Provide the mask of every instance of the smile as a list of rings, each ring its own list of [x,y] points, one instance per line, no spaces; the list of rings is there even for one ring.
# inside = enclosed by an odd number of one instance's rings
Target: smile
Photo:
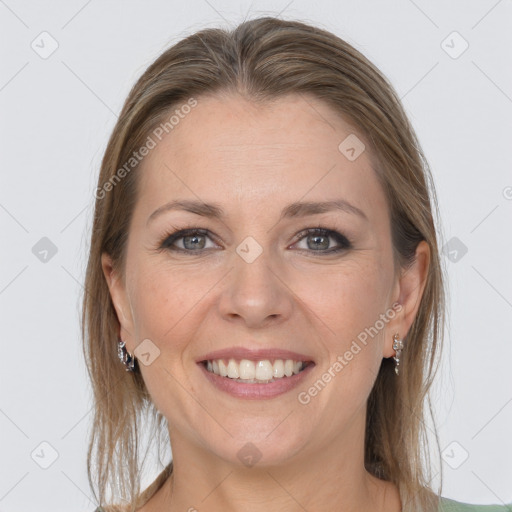
[[[249,384],[267,384],[296,375],[303,371],[311,362],[288,359],[277,359],[273,360],[265,359],[255,361],[248,359],[237,360],[233,358],[228,359],[213,359],[202,362],[208,372],[223,377],[242,383]]]

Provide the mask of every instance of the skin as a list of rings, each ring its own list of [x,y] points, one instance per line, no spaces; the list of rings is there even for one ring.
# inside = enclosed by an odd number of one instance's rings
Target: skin
[[[370,475],[364,468],[365,406],[383,358],[394,357],[392,334],[406,335],[418,310],[429,262],[429,247],[424,241],[418,246],[415,262],[407,272],[394,274],[388,205],[371,163],[373,159],[368,149],[351,162],[338,149],[339,143],[356,130],[319,99],[292,94],[261,106],[236,95],[218,95],[198,98],[198,104],[142,161],[139,192],[129,234],[124,275],[115,271],[107,253],[101,261],[121,327],[120,335],[132,355],[140,341],[149,338],[161,353],[149,366],[138,363],[155,406],[168,419],[175,473],[141,510],[278,511],[399,511],[401,507],[397,488]],[[287,349],[310,355],[316,364],[303,384],[289,392],[268,400],[242,400],[223,393],[207,381],[195,360],[211,351],[233,346]],[[397,301],[404,308],[305,406],[296,397],[319,379],[366,327],[372,326]],[[279,220],[282,208],[295,201],[323,201],[343,198],[364,212],[367,220],[351,213],[336,210],[308,216]],[[206,237],[203,252],[182,253],[156,249],[168,231],[191,227],[207,229],[214,237]],[[169,210],[148,223],[149,216],[164,203],[177,198],[217,203],[227,212],[222,221],[179,210]],[[314,247],[314,235],[296,238],[302,230],[320,226],[339,232],[351,241],[353,247],[330,255]],[[249,264],[235,250],[248,235],[255,239],[264,252]],[[249,441],[257,447],[262,457],[253,467],[243,466],[236,453]],[[335,238],[329,238],[329,248],[339,245]],[[183,248],[183,238],[174,244]]]

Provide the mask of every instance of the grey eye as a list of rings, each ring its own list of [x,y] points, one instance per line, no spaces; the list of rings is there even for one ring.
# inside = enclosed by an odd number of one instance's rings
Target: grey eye
[[[313,250],[324,249],[329,249],[329,236],[316,234],[314,235],[309,235],[306,237],[308,246],[308,248]]]
[[[204,235],[199,235],[191,235],[182,237],[183,243],[184,248],[192,250],[203,249],[206,243]]]
[[[215,248],[216,246],[206,230],[198,229],[184,229],[186,230],[181,230],[166,237],[162,242],[160,246],[161,249],[165,249],[173,251],[198,252],[204,249]],[[209,240],[210,245],[207,245]]]
[[[299,239],[296,243],[299,249],[322,254],[329,254],[350,249],[352,246],[350,241],[343,235],[339,232],[323,228],[311,228],[304,231],[299,234]],[[305,245],[299,245],[306,241]]]

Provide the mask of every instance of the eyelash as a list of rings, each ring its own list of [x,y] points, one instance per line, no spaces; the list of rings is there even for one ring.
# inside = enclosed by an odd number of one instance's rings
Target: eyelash
[[[299,242],[309,235],[316,235],[332,237],[339,245],[338,247],[329,249],[324,251],[320,250],[317,251],[305,249],[298,249],[300,250],[315,254],[322,255],[337,253],[351,249],[352,245],[351,241],[345,236],[337,231],[319,226],[315,228],[310,228],[303,230],[296,235],[297,239],[294,244]],[[200,228],[188,228],[165,234],[159,244],[158,251],[168,250],[175,252],[179,252],[193,254],[199,254],[209,249],[189,250],[172,246],[173,243],[187,236],[191,236],[198,235],[211,237],[208,230]]]

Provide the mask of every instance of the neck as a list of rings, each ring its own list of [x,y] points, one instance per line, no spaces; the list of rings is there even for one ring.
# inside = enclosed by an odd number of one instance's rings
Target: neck
[[[243,510],[249,512],[276,510],[287,512],[309,510],[319,510],[343,512],[353,512],[364,510],[396,512],[400,510],[400,501],[396,487],[369,474],[364,467],[364,439],[359,435],[339,436],[333,441],[309,450],[305,449],[281,465],[247,467],[233,464],[215,455],[175,432],[170,431],[173,450],[174,472],[159,491],[141,511],[148,512],[155,510],[170,512],[178,510],[193,512],[204,510],[211,512],[227,512]],[[365,432],[359,424],[353,426],[352,433]]]

